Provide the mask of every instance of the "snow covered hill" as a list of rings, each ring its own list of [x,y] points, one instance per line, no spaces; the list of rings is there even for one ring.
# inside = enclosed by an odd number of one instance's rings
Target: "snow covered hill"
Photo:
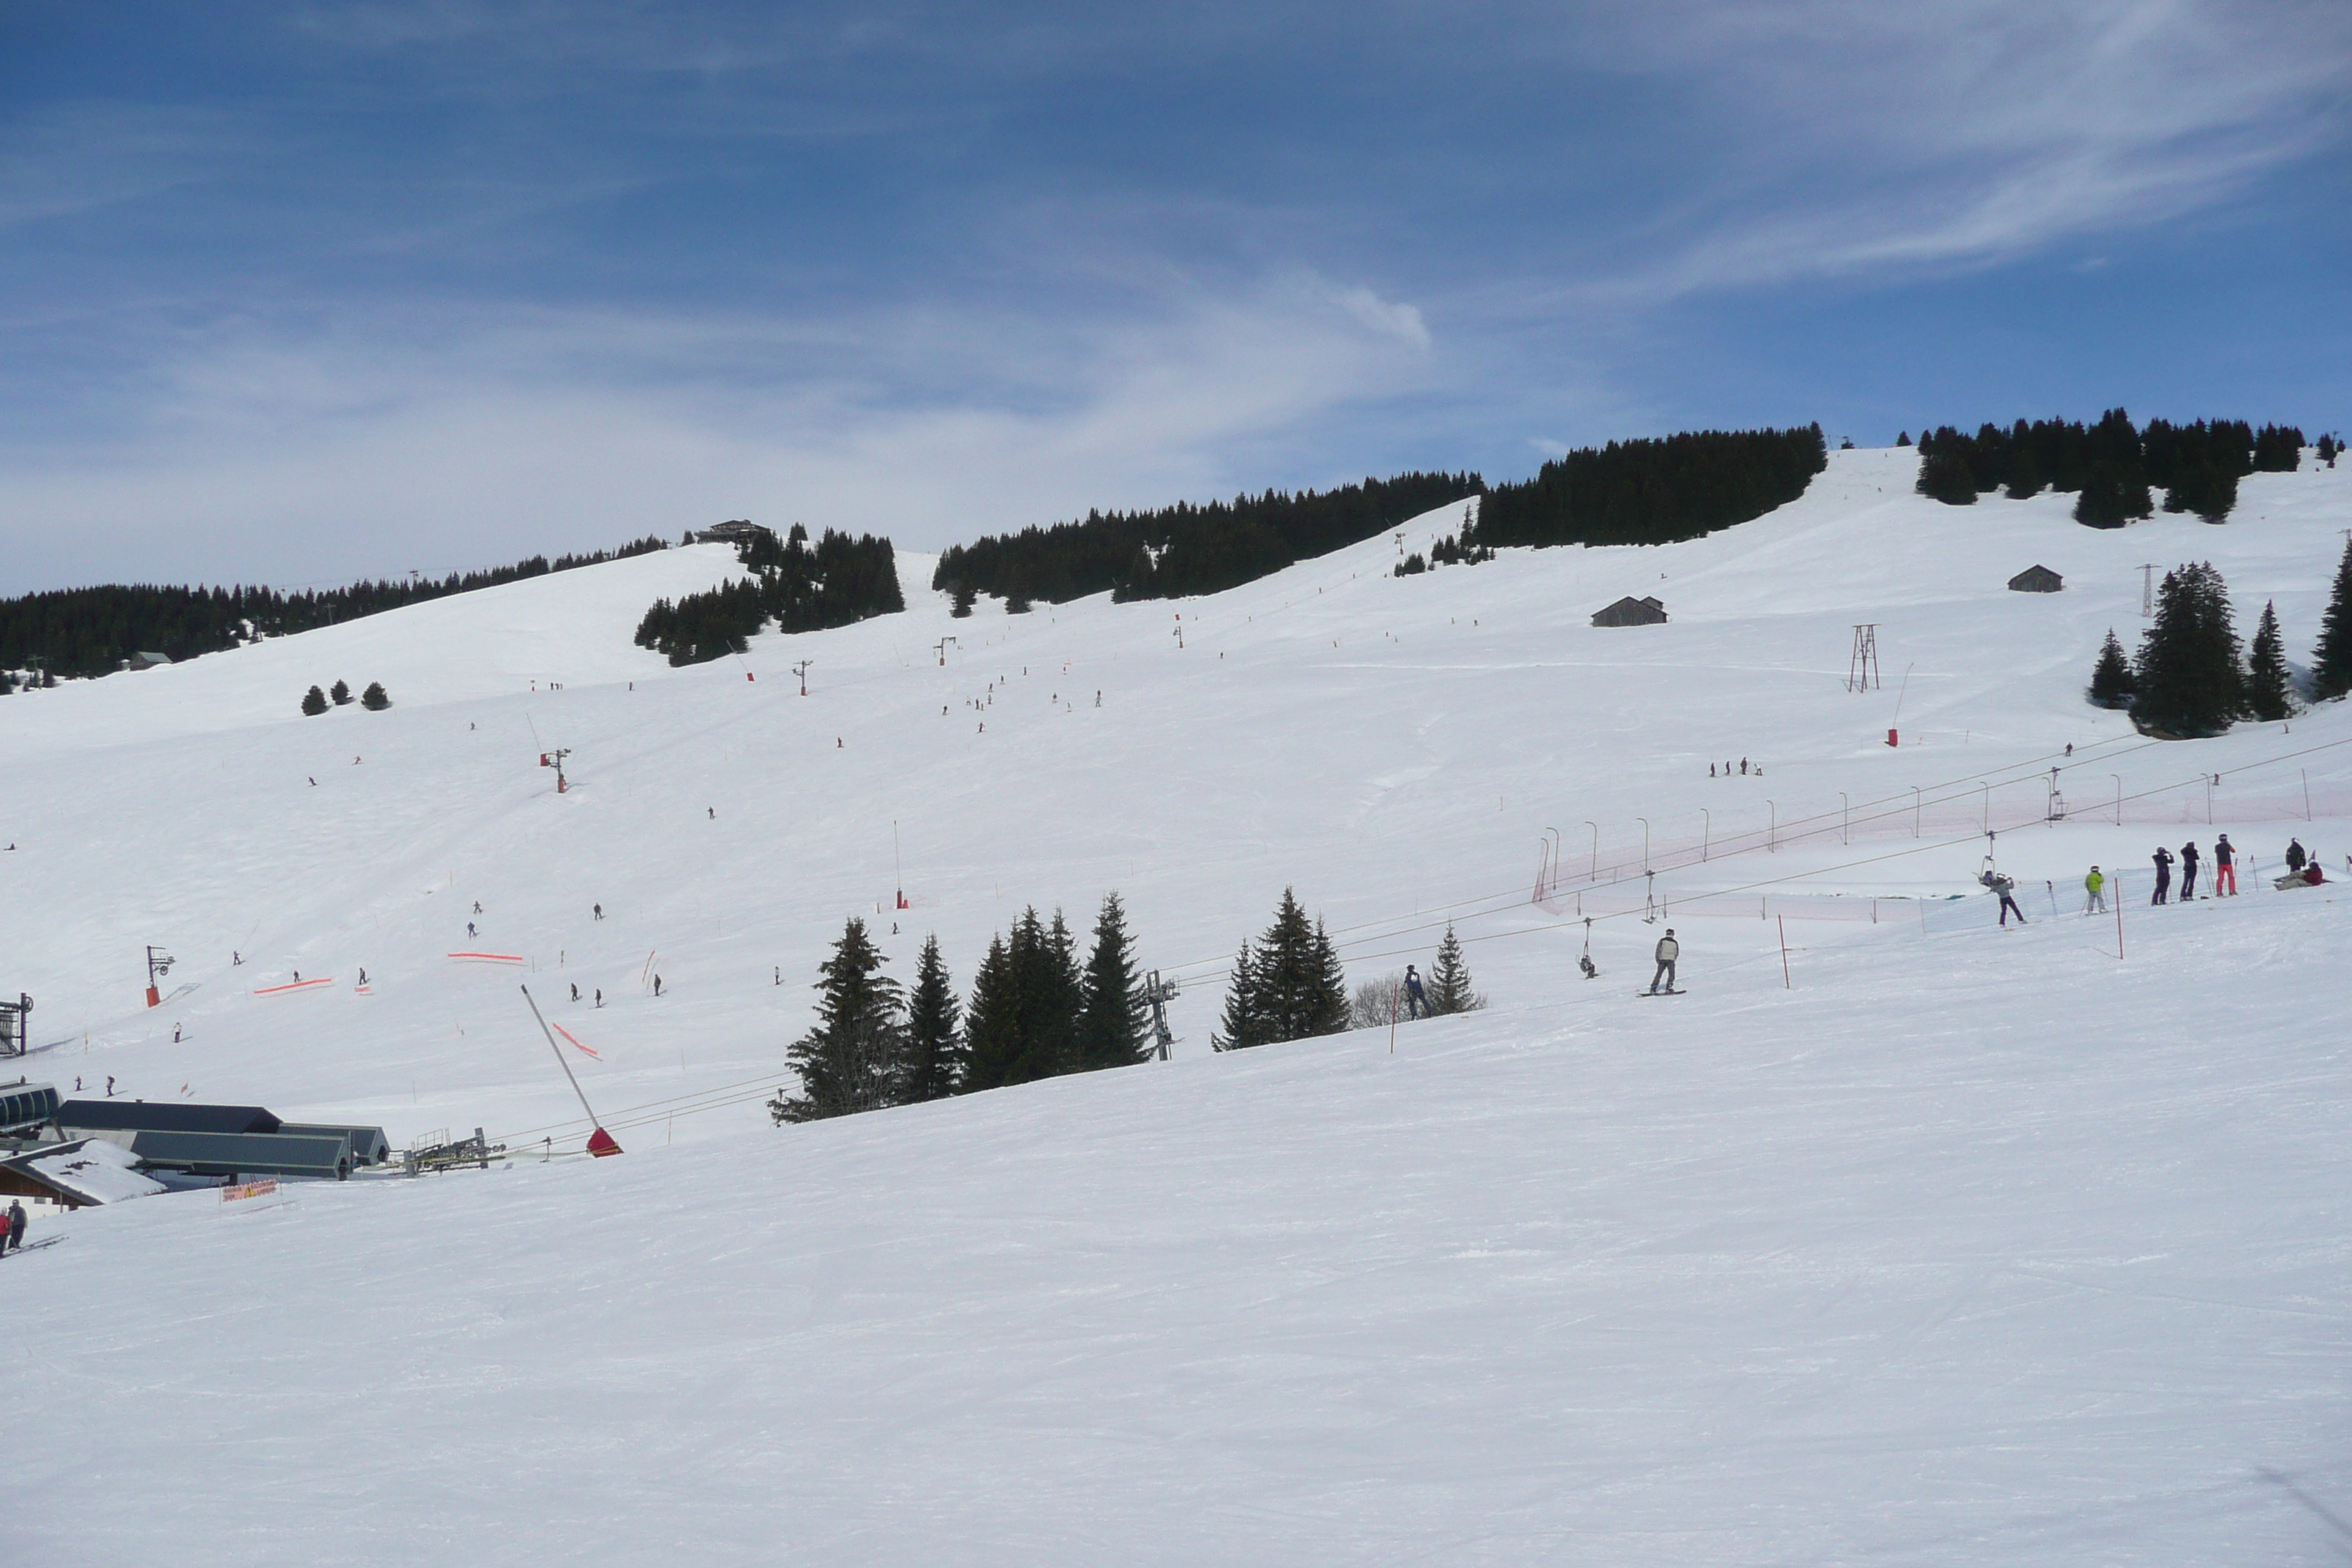
[[[61,1221],[67,1243],[2,1265],[26,1408],[73,1414],[30,1450],[0,1534],[9,1555],[265,1563],[473,1547],[629,1562],[2324,1562],[2346,1554],[2344,1047],[2326,1007],[2351,955],[2333,891],[2274,893],[2084,921],[2080,877],[2224,830],[2267,868],[2293,833],[2339,867],[2352,849],[2352,718],[2342,706],[2206,742],[2151,743],[2079,696],[2105,629],[2137,639],[2144,562],[2214,561],[2249,626],[2271,597],[2301,658],[2352,521],[2352,469],[2252,477],[2229,525],[2168,518],[2107,533],[2072,524],[2063,497],[1950,509],[1912,496],[1910,452],[1838,452],[1805,499],[1750,525],[1663,550],[1549,550],[1397,580],[1398,541],[1373,541],[1213,599],[950,616],[907,556],[908,613],[677,671],[628,642],[644,605],[735,571],[709,546],[617,562],[1,704],[0,877],[16,914],[4,986],[34,994],[35,1079],[383,1123],[396,1142],[446,1126],[561,1152],[585,1131],[515,985],[599,1054],[574,1063],[628,1155],[326,1189],[243,1216],[198,1194]],[[1182,977],[1177,1061],[789,1131],[761,1111],[844,916],[865,913],[902,975],[935,931],[959,979],[1027,902],[1085,919],[1117,887],[1150,964]],[[1422,961],[1456,921],[1490,1012],[1235,1056],[1208,1053],[1223,967],[1288,884],[1328,920],[1357,979]],[[2037,923],[2002,932],[1974,892],[1988,826]],[[1683,939],[1687,996],[1636,999],[1660,911]],[[397,706],[299,716],[304,689],[383,679]],[[1663,599],[1670,625],[1599,630],[1589,616],[1622,595]],[[1853,626],[1875,623],[1885,689],[1847,689]],[[142,1006],[147,942],[176,955],[166,1006]],[[2037,562],[2067,579],[2053,596],[2002,586]],[[1458,526],[1453,508],[1406,529],[1407,550]]]

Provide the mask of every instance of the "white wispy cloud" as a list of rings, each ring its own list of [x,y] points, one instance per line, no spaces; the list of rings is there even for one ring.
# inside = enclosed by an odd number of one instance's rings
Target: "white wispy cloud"
[[[1694,111],[1724,141],[1723,162],[1664,210],[1649,256],[1594,281],[1622,294],[1656,296],[1784,282],[1793,278],[1997,263],[2075,238],[2167,220],[2224,199],[2253,180],[2340,137],[2352,71],[2352,7],[2293,0],[1921,0],[1895,7],[1857,0],[1790,0],[1756,5],[1644,1],[1584,37],[1588,58],[1685,82]]]
[[[1171,298],[1154,313],[1044,332],[1019,318],[933,309],[807,319],[611,311],[420,312],[306,331],[239,324],[190,338],[141,420],[100,440],[7,450],[0,466],[0,525],[16,588],[55,580],[58,551],[139,564],[136,575],[305,582],[409,569],[445,570],[539,550],[574,548],[740,516],[882,531],[914,549],[1114,506],[1224,493],[1264,477],[1231,471],[1231,454],[1359,399],[1398,394],[1426,374],[1410,309],[1301,279],[1237,298]]]

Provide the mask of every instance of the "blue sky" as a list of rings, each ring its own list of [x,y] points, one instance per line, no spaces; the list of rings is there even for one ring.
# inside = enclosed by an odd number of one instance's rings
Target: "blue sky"
[[[1692,427],[1808,422],[1870,446],[1922,425],[2101,410],[2350,426],[2352,5],[2187,0],[1785,0],[1779,4],[237,4],[112,5],[0,1],[0,591],[121,579],[313,583],[477,565],[741,517],[879,531],[916,550],[1083,511],[1434,467],[1515,479],[1569,445]]]

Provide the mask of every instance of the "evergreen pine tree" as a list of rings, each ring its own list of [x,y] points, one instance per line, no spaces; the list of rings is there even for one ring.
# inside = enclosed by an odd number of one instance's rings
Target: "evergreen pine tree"
[[[320,687],[313,685],[306,694],[300,705],[300,711],[307,716],[319,716],[328,711],[329,703],[325,694]]]
[[[371,711],[381,711],[393,705],[381,681],[372,681],[365,689],[361,699],[362,707]]]
[[[1214,1044],[1223,1051],[1266,1044],[1270,1037],[1257,1003],[1258,960],[1251,942],[1245,938],[1235,961]]]
[[[1132,1065],[1148,1059],[1149,1018],[1132,954],[1132,942],[1125,927],[1123,906],[1116,890],[1107,893],[1094,930],[1094,946],[1086,971],[1077,1034],[1077,1065],[1080,1070]]]
[[[951,609],[951,618],[967,618],[972,615],[976,599],[976,590],[970,585],[959,583],[952,590]]]
[[[1899,448],[1909,448],[1912,445],[1912,441],[1906,430],[1899,435],[1895,446]]]
[[[2074,521],[2097,528],[2117,528],[2152,515],[2152,500],[2145,479],[2136,469],[2117,461],[2102,458],[2092,462],[2074,510]]]
[[[2089,700],[2093,705],[2109,709],[2121,709],[2128,706],[2137,686],[2133,671],[2116,633],[2110,627],[2094,669],[2088,691]]]
[[[2276,722],[2291,716],[2293,703],[2289,674],[2284,655],[2282,639],[2273,603],[2267,601],[2252,644],[2246,689],[2246,707],[2252,719]]]
[[[1071,936],[1058,910],[1049,927],[1032,908],[1025,910],[1007,940],[994,941],[978,975],[965,1026],[969,1057],[965,1087],[977,1089],[1025,1082],[1073,1070],[1076,1063],[1076,1033],[1082,988]]]
[[[2221,734],[2245,711],[2244,680],[2225,585],[2210,563],[2189,563],[2168,573],[2159,590],[2155,621],[2144,637],[2136,673],[2137,690],[2129,712],[2142,731],[2168,738],[2190,738]]]
[[[1487,999],[1475,991],[1459,940],[1453,927],[1449,924],[1433,966],[1428,997],[1432,1013],[1442,1016],[1476,1010],[1485,1006]]]
[[[2004,494],[2013,500],[2026,500],[2041,492],[2047,482],[2037,463],[2032,449],[2021,442],[2016,447]]]
[[[2321,633],[2313,654],[2313,693],[2322,700],[2338,698],[2352,690],[2352,540],[2347,542],[2321,623]]]
[[[963,1087],[967,1091],[994,1088],[1019,1080],[1008,1076],[1020,1053],[1022,1032],[1013,984],[1012,955],[1002,934],[992,937],[989,949],[975,974],[973,989],[966,1013],[965,1034],[966,1058]]]
[[[873,945],[862,919],[850,917],[831,957],[820,965],[818,1026],[790,1047],[787,1058],[802,1078],[802,1094],[788,1099],[781,1093],[767,1103],[775,1122],[803,1122],[871,1110],[897,1103],[905,1076],[906,1035],[898,984],[878,972],[886,958]]]
[[[1253,950],[1245,943],[1230,987],[1219,1043],[1227,1049],[1339,1032],[1348,1027],[1349,1005],[1344,973],[1334,947],[1319,921],[1311,923],[1291,889],[1286,889],[1273,922]]]
[[[903,1102],[917,1103],[944,1098],[960,1090],[963,1075],[965,1047],[959,1031],[960,1005],[935,935],[927,936],[919,959],[916,979],[908,1004],[906,1075],[902,1089]]]
[[[1979,495],[1976,479],[1963,454],[1941,444],[1931,453],[1922,458],[1915,488],[1916,492],[1950,505],[1973,505]]]
[[[1314,928],[1312,952],[1316,982],[1308,1006],[1309,1024],[1303,1037],[1346,1032],[1350,1026],[1350,1007],[1345,971],[1319,915]]]
[[[352,701],[352,695],[347,683],[339,678],[330,689],[329,695],[333,704],[338,706],[348,705]]]

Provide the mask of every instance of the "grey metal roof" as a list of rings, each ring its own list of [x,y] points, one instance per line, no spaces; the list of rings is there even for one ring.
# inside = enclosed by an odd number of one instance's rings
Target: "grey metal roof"
[[[130,1148],[142,1164],[195,1174],[272,1174],[332,1180],[349,1172],[349,1145],[346,1137],[310,1137],[141,1130],[131,1135]]]
[[[68,1100],[59,1107],[55,1121],[61,1129],[94,1131],[148,1130],[199,1132],[266,1134],[278,1131],[280,1121],[263,1107],[213,1105],[100,1099]]]

